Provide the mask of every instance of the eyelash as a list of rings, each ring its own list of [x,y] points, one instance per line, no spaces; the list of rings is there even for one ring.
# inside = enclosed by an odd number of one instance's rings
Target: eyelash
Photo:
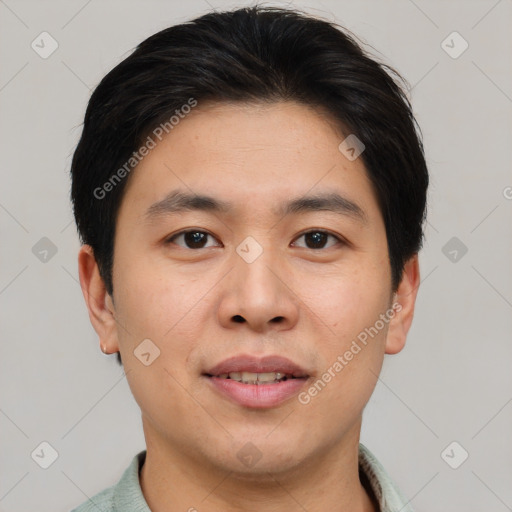
[[[195,229],[189,229],[178,232],[166,239],[164,243],[167,245],[174,243],[175,239],[182,235],[185,235],[189,233],[199,233],[207,235],[213,238],[216,238],[206,231]],[[339,244],[344,245],[346,244],[345,240],[344,240],[337,235],[329,231],[321,229],[313,229],[301,233],[295,240],[304,236],[311,233],[320,233],[324,235],[330,236],[335,239],[336,239]],[[303,248],[315,251],[328,249],[334,246],[329,247],[313,248],[305,247],[301,247]],[[203,247],[199,248],[192,248],[179,246],[185,249],[193,250],[197,250],[204,249]]]

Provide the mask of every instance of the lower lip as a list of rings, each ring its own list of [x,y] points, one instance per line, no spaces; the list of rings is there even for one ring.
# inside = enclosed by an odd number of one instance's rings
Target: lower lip
[[[307,380],[302,378],[290,379],[278,383],[260,384],[245,384],[232,379],[227,379],[216,377],[208,377],[208,379],[219,392],[228,397],[240,405],[253,408],[268,408],[277,406],[297,394],[304,385]]]

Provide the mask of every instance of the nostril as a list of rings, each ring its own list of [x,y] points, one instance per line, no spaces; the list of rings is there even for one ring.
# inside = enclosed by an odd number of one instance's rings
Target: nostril
[[[232,317],[232,320],[238,323],[244,323],[246,320],[240,315],[236,315]],[[275,323],[279,323],[285,320],[283,316],[277,316],[272,319],[271,322]]]

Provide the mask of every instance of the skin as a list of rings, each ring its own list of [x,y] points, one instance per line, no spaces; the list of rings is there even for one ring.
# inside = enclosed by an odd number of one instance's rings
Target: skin
[[[361,157],[351,162],[337,149],[344,136],[324,112],[291,102],[269,104],[200,104],[146,156],[129,178],[117,220],[113,271],[114,297],[107,294],[90,246],[84,245],[79,254],[80,280],[92,323],[107,354],[120,351],[131,390],[140,407],[148,452],[140,477],[142,490],[152,512],[181,511],[194,507],[199,511],[304,511],[334,510],[357,512],[378,510],[359,480],[357,461],[362,412],[374,389],[385,356],[402,350],[411,323],[420,279],[417,254],[406,263],[400,286],[393,294],[384,222]],[[201,374],[206,369],[234,354],[283,355],[305,368],[310,377],[306,390],[347,350],[360,332],[374,324],[397,301],[402,309],[306,406],[294,398],[270,409],[251,409],[238,405],[216,392]],[[226,215],[198,210],[163,216],[149,223],[143,217],[149,206],[176,188],[233,202],[234,210]],[[283,201],[315,192],[335,191],[359,205],[366,215],[365,224],[350,216],[324,211],[313,211],[276,217],[271,210]],[[192,228],[209,233],[204,248],[190,249],[183,236],[165,244],[170,235]],[[248,236],[254,237],[264,251],[253,263],[246,263],[235,249]],[[160,356],[147,367],[132,352],[147,337],[160,349]],[[250,441],[262,456],[251,468],[241,463],[236,453]],[[327,237],[322,248],[312,248],[304,231],[326,230],[341,238]]]

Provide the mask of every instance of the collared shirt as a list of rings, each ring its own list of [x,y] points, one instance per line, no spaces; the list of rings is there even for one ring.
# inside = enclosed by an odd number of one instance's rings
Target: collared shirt
[[[118,483],[102,491],[82,504],[71,512],[151,512],[142,492],[139,478],[139,474],[146,457],[146,449],[135,455],[130,464],[123,474]],[[359,468],[363,481],[366,480],[380,508],[380,512],[413,512],[408,502],[400,492],[378,460],[363,444],[359,444]]]

